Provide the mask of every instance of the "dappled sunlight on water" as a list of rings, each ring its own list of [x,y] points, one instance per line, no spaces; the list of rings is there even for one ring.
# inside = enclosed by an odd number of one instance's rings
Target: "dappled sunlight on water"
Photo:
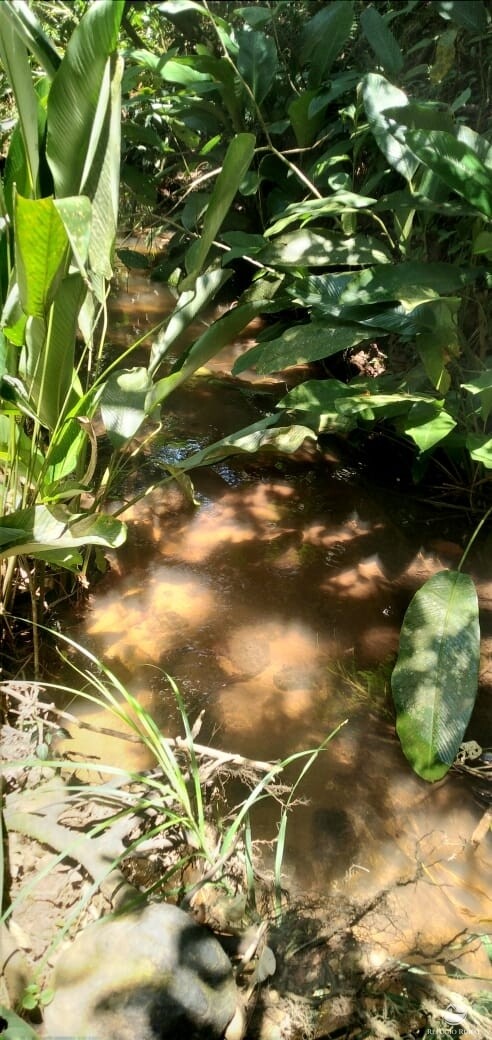
[[[187,640],[196,628],[209,619],[214,609],[215,595],[204,580],[196,577],[183,569],[172,569],[160,564],[142,582],[129,577],[120,582],[115,590],[109,589],[98,597],[89,616],[86,630],[90,637],[95,637],[102,656],[112,661],[118,660],[130,671],[143,664],[157,664],[163,660],[166,654]]]
[[[490,926],[492,912],[488,895],[492,858],[486,831],[475,840],[482,813],[463,777],[453,773],[433,786],[414,776],[396,740],[388,680],[403,615],[412,594],[432,573],[457,564],[463,548],[454,537],[453,522],[419,513],[412,502],[389,492],[372,492],[335,450],[286,460],[233,459],[192,476],[200,506],[195,509],[177,487],[158,487],[124,514],[129,526],[129,540],[92,596],[80,643],[88,637],[92,651],[103,656],[136,694],[142,690],[157,724],[169,735],[179,728],[177,712],[162,672],[170,673],[180,686],[192,719],[206,709],[200,740],[256,758],[278,758],[318,744],[346,721],[303,781],[301,794],[309,801],[291,811],[283,866],[290,886],[302,898],[333,896],[360,906],[373,898],[375,903],[354,928],[360,962],[372,971],[388,961],[420,959],[439,974],[461,944],[462,967],[490,979],[490,967],[478,935]],[[173,401],[174,417],[167,411],[165,435],[155,442],[134,481],[145,486],[149,472],[157,481],[160,464],[195,451],[202,431],[206,443],[260,417],[256,401],[201,376],[191,393],[184,389]],[[486,746],[492,744],[492,719],[490,714],[492,583],[485,574],[478,582],[483,612],[483,689],[468,735]],[[256,816],[260,836],[272,837],[272,811],[263,804]],[[121,764],[138,765],[138,749],[121,744]],[[93,753],[106,756],[104,739]],[[152,312],[153,291],[144,306]],[[129,300],[121,310],[132,313]]]

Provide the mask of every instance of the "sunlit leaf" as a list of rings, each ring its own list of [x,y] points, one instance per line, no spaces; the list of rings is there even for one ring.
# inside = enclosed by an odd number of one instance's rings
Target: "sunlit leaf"
[[[479,272],[470,269],[461,269],[456,265],[441,262],[429,264],[418,261],[410,261],[402,263],[364,270],[353,276],[341,295],[340,299],[342,304],[372,304],[384,301],[398,300],[413,308],[417,303],[426,301],[434,296],[455,292],[477,277]]]
[[[147,416],[145,407],[147,395],[152,385],[151,377],[146,368],[141,367],[128,370],[119,370],[111,374],[106,382],[101,398],[101,412],[106,431],[113,446],[118,449],[122,448],[137,432]]]
[[[444,776],[454,761],[466,730],[477,693],[480,641],[477,594],[471,577],[458,572],[442,571],[430,578],[415,595],[407,610],[401,630],[399,654],[392,676],[392,687],[397,716],[397,730],[404,753],[418,775],[429,781],[438,780]]]
[[[407,181],[411,180],[418,166],[419,162],[412,149],[397,136],[400,126],[397,116],[398,109],[405,110],[409,103],[407,95],[387,81],[382,75],[371,73],[364,78],[362,92],[365,110],[373,133],[379,147],[392,167],[396,169]],[[386,115],[387,109],[391,110],[391,116]],[[406,126],[403,119],[402,125]]]
[[[0,3],[0,60],[10,82],[14,95],[18,113],[20,133],[22,140],[25,161],[26,186],[17,179],[17,187],[20,192],[29,185],[29,195],[36,195],[39,165],[38,116],[38,100],[34,85],[26,47],[15,28],[15,9],[12,3]]]
[[[124,0],[100,0],[88,7],[69,40],[62,62],[54,77],[48,99],[48,130],[46,150],[58,197],[75,195],[79,193],[88,156],[91,151],[95,154],[98,143],[94,138],[93,130],[98,110],[108,57],[115,51],[120,23],[124,8]]]
[[[492,172],[466,143],[457,139],[451,134],[444,131],[432,131],[428,133],[419,130],[406,133],[406,140],[414,155],[427,166],[451,188],[487,217],[492,217]]]
[[[346,191],[339,191],[323,199],[309,199],[304,202],[292,204],[286,207],[281,217],[269,228],[265,232],[265,237],[270,237],[279,233],[292,223],[298,222],[306,224],[312,221],[334,213],[348,213],[371,207],[376,203],[376,199],[359,195],[355,193]]]
[[[0,1015],[6,1022],[5,1032],[1,1034],[4,1040],[39,1040],[39,1033],[34,1030],[26,1021],[18,1016],[15,1012],[3,1005],[0,1005]]]
[[[188,350],[178,369],[157,382],[149,393],[146,407],[151,410],[165,399],[180,385],[224,347],[232,342],[235,338],[257,314],[264,313],[269,309],[269,302],[261,297],[233,308],[210,326]]]
[[[37,505],[30,508],[17,511],[1,519],[0,526],[0,556],[7,557],[20,554],[27,555],[35,555],[37,551],[43,552],[48,549],[70,549],[89,544],[117,547],[124,542],[126,535],[126,526],[114,517],[102,514],[74,514],[62,505],[49,506]]]
[[[401,426],[402,431],[413,440],[421,452],[429,451],[449,434],[456,426],[456,420],[437,404],[433,405],[428,403],[418,402],[412,405],[404,422]]]
[[[85,272],[88,257],[92,220],[92,204],[87,196],[76,196],[76,197],[54,200],[54,205],[62,220],[72,249],[75,261],[81,272]]]
[[[469,451],[470,455],[473,460],[482,464],[487,469],[492,469],[492,438],[487,434],[468,434],[466,438],[466,446]]]
[[[60,273],[62,265],[67,253],[68,240],[65,228],[52,198],[31,200],[17,195],[15,201],[15,245],[17,276],[22,307],[26,315],[44,318],[56,286],[55,280]]]
[[[262,257],[265,263],[282,267],[303,266],[362,266],[373,263],[384,264],[390,262],[391,256],[378,240],[363,235],[347,236],[334,232],[330,233],[321,230],[304,228],[276,237]]]
[[[155,374],[170,348],[176,340],[192,322],[206,304],[212,301],[218,290],[230,278],[230,272],[216,268],[207,271],[196,279],[193,289],[181,293],[175,305],[169,320],[152,345],[149,364],[149,373]]]
[[[277,417],[273,416],[260,421],[229,436],[203,449],[184,460],[180,465],[181,469],[190,470],[203,465],[209,465],[224,458],[238,454],[253,454],[260,451],[275,454],[290,454],[298,450],[306,439],[311,440],[317,440],[312,430],[306,427],[297,425],[290,425],[283,427],[274,426]]]
[[[243,133],[235,136],[229,145],[220,173],[215,184],[205,217],[201,239],[187,252],[186,265],[188,273],[181,286],[183,292],[192,288],[195,280],[201,272],[215,237],[230,207],[254,155],[255,139],[253,134]]]
[[[348,415],[344,416],[340,414],[337,406],[338,402],[346,396],[350,396],[351,390],[346,384],[334,379],[325,380],[309,380],[295,387],[279,401],[278,408],[284,410],[317,432],[333,431],[347,433],[356,427],[357,423],[356,417]]]
[[[367,338],[368,333],[363,329],[331,327],[325,323],[312,322],[306,325],[295,326],[287,330],[278,338],[258,345],[247,351],[235,362],[233,373],[238,374],[253,366],[259,374],[269,374],[297,364],[309,363],[325,358],[352,347]]]
[[[466,390],[473,395],[480,395],[480,410],[482,419],[486,422],[492,409],[492,370],[488,369],[483,371],[473,378],[465,383],[461,384],[462,388]]]

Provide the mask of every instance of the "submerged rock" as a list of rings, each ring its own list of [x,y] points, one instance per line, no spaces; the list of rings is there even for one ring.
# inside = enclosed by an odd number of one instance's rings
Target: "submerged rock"
[[[73,1036],[96,1040],[183,1040],[219,1040],[234,1017],[238,1003],[238,993],[233,977],[230,961],[214,936],[180,909],[169,904],[151,904],[142,910],[97,922],[85,929],[62,955],[56,967],[54,983],[55,996],[45,1015],[46,1036],[50,1038]]]

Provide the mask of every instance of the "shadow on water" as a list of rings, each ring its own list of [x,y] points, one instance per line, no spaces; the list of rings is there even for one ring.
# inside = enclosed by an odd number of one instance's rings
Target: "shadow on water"
[[[462,550],[450,525],[396,492],[368,490],[363,476],[334,452],[318,452],[285,461],[231,460],[193,475],[199,509],[185,502],[177,487],[156,490],[128,510],[129,538],[91,598],[86,618],[73,635],[103,657],[152,712],[165,733],[177,733],[178,722],[163,673],[171,674],[181,687],[191,717],[206,709],[200,739],[255,758],[272,759],[318,744],[336,727],[348,720],[307,776],[302,792],[309,802],[292,811],[283,868],[294,893],[363,902],[380,893],[389,893],[384,905],[365,915],[355,936],[373,968],[382,954],[401,958],[420,948],[428,958],[460,936],[480,934],[490,913],[487,891],[492,856],[485,839],[475,846],[472,839],[482,813],[463,778],[454,774],[432,787],[413,775],[396,741],[388,688],[389,668],[397,649],[399,625],[411,595],[432,573],[457,564]],[[164,475],[163,464],[259,418],[259,384],[237,386],[220,380],[230,358],[213,362],[213,376],[201,376],[172,398],[172,411],[164,418],[164,432],[127,489],[129,496]],[[492,580],[486,560],[475,555],[474,565],[481,603],[484,656],[481,694],[468,734],[484,746],[492,744],[488,651],[491,645]],[[490,978],[490,965],[480,942],[463,953],[462,968]],[[271,837],[272,821],[263,807],[256,818],[259,832]],[[98,751],[107,760],[108,745]]]

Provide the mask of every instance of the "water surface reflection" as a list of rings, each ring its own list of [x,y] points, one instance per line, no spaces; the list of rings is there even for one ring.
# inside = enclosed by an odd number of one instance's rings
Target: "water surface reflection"
[[[191,507],[176,488],[158,489],[127,511],[130,539],[93,595],[80,638],[106,659],[136,694],[144,690],[147,704],[165,733],[175,733],[179,724],[162,673],[171,673],[182,689],[191,716],[206,708],[201,740],[260,759],[277,758],[319,743],[344,720],[348,720],[308,775],[303,790],[310,802],[291,813],[285,867],[294,891],[362,901],[384,891],[385,901],[364,917],[354,934],[370,965],[388,957],[404,959],[416,950],[436,965],[449,944],[463,940],[462,968],[490,979],[490,965],[479,937],[491,916],[488,889],[492,859],[488,838],[473,843],[482,812],[463,778],[454,774],[432,787],[413,776],[396,741],[390,703],[385,693],[385,667],[395,654],[402,615],[414,590],[434,572],[456,564],[462,550],[450,525],[395,493],[369,491],[362,476],[333,451],[275,463],[231,460],[194,476],[200,508]],[[129,495],[180,448],[209,441],[258,418],[257,390],[244,396],[237,387],[201,379],[202,392],[183,389],[173,400],[164,438],[154,446]],[[489,669],[484,658],[481,696],[469,733],[484,746],[492,744]],[[485,651],[490,645],[491,585],[477,556]],[[261,833],[271,833],[271,823],[262,810],[257,821]]]

